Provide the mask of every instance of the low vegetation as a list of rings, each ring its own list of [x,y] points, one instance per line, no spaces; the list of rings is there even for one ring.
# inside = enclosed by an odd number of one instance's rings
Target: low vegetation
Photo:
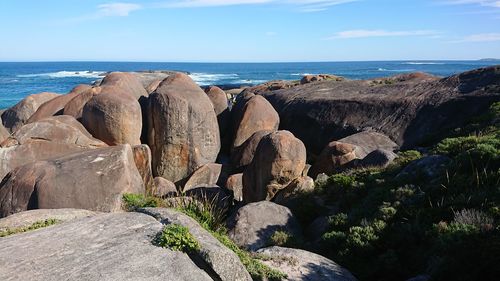
[[[4,237],[9,236],[15,234],[27,232],[38,229],[50,226],[58,223],[61,221],[54,219],[48,219],[36,222],[29,226],[25,227],[15,228],[11,228],[1,231],[0,232],[0,237]]]
[[[189,231],[187,227],[181,225],[175,224],[170,224],[165,226],[161,234],[158,239],[158,244],[163,247],[171,249],[175,251],[181,251],[189,254],[197,252],[200,250],[200,244],[193,236]]]

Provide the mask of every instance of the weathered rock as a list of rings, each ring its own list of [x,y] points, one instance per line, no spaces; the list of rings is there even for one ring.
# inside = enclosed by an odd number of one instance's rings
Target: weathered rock
[[[448,157],[440,155],[431,155],[414,161],[404,168],[396,177],[396,179],[405,179],[410,181],[421,180],[425,180],[427,181],[439,179],[440,176],[443,176],[447,166],[452,160]]]
[[[215,162],[221,146],[217,118],[212,104],[207,96],[191,78],[184,74],[176,74],[169,77],[161,83],[157,90],[149,96],[148,115],[148,143],[151,147],[153,158],[153,175],[161,176],[175,183],[187,177],[202,165]]]
[[[229,237],[239,246],[254,251],[269,245],[271,236],[277,231],[284,231],[298,238],[302,235],[299,224],[289,209],[283,206],[267,201],[260,201],[262,202],[251,203],[244,206],[237,210],[235,214],[228,218],[227,223]]]
[[[286,187],[278,192],[275,197],[274,200],[275,203],[285,206],[293,210],[300,206],[302,202],[301,203],[300,195],[306,194],[314,191],[315,184],[313,179],[307,176],[303,176],[294,180]]]
[[[92,88],[87,85],[79,85],[74,88],[67,94],[56,97],[48,101],[41,105],[33,115],[28,119],[27,123],[35,122],[51,116],[59,115],[63,114],[64,108],[68,102],[69,102],[80,94]]]
[[[230,149],[231,141],[230,126],[229,128],[231,116],[228,105],[228,100],[225,92],[218,87],[214,86],[204,89],[207,95],[211,101],[214,107],[215,113],[216,113],[219,127],[221,141],[223,150],[225,153],[229,153]]]
[[[241,117],[238,121],[238,126],[234,136],[233,148],[237,148],[239,147],[256,132],[265,130],[272,131],[276,131],[279,126],[279,116],[270,103],[260,96],[255,96],[250,99],[246,103],[242,111]]]
[[[0,178],[3,178],[10,171],[19,166],[39,160],[46,160],[52,158],[56,158],[68,154],[95,148],[107,146],[106,144],[94,138],[71,116],[55,116],[36,122],[28,124],[22,127],[11,137],[4,141],[0,146]]]
[[[236,201],[243,201],[243,173],[238,173],[240,174],[236,174],[232,175],[227,179],[226,186],[227,189],[233,192],[233,196]]]
[[[40,106],[46,102],[61,95],[54,93],[49,93],[45,92],[43,93],[30,95],[25,98],[12,107],[3,112],[1,117],[4,127],[11,132],[15,132],[19,128],[24,125],[33,114],[37,111]]]
[[[192,174],[184,185],[183,192],[186,192],[197,187],[204,186],[211,186],[215,185],[219,182],[219,178],[221,174],[222,168],[222,164],[210,163],[202,166],[198,169]]]
[[[391,151],[380,149],[376,149],[378,150],[373,151],[366,156],[366,157],[359,161],[356,166],[365,167],[380,167],[384,168],[388,166],[393,162],[396,157],[397,159],[397,154]]]
[[[304,144],[291,133],[287,131],[279,131],[263,137],[258,146],[251,164],[245,170],[243,174],[243,198],[245,202],[254,202],[264,200],[271,200],[278,190],[282,189],[288,185],[291,181],[301,176],[306,163],[306,150]]]
[[[275,246],[259,250],[258,253],[267,257],[263,262],[263,263],[284,273],[287,274],[287,280],[294,281],[303,281],[308,280],[313,281],[355,281],[357,280],[350,272],[334,262],[324,257],[308,251],[297,249],[278,247]]]
[[[145,88],[148,94],[148,95],[154,92],[158,87],[164,79],[158,79],[153,81]]]
[[[309,151],[317,155],[331,140],[338,140],[369,128],[386,135],[404,149],[422,145],[430,141],[440,139],[450,130],[467,124],[472,118],[486,111],[494,101],[500,101],[500,66],[493,66],[441,79],[427,75],[408,75],[394,79],[389,83],[378,84],[371,80],[331,81],[317,82],[262,94],[279,112],[281,121],[280,128],[290,131],[305,143]]]
[[[99,213],[93,211],[78,209],[40,209],[34,210],[26,211],[14,214],[5,218],[0,219],[0,231],[8,229],[14,229],[19,228],[28,227],[37,222],[44,221],[50,219],[54,219],[60,222],[64,222],[73,220],[97,215]]]
[[[301,79],[300,83],[301,85],[310,83],[314,82],[325,81],[342,81],[347,80],[343,77],[337,76],[336,75],[324,74],[321,74],[317,75],[306,75]]]
[[[262,130],[256,132],[241,145],[237,148],[235,148],[231,154],[231,161],[235,168],[242,171],[245,167],[251,163],[255,154],[257,147],[263,137],[273,132],[272,130]]]
[[[155,177],[153,183],[153,188],[152,195],[161,198],[170,197],[174,197],[178,195],[178,192],[176,187],[175,184],[168,180],[161,177]]]
[[[222,244],[207,231],[194,220],[188,216],[180,212],[171,209],[157,208],[146,208],[139,211],[154,217],[164,224],[175,224],[182,225],[188,228],[190,232],[200,244],[200,248],[199,257],[205,261],[214,271],[220,280],[225,281],[252,280],[251,277],[238,257],[234,252],[227,248]]]
[[[397,149],[398,145],[385,135],[376,132],[370,131],[365,131],[358,133],[354,134],[339,140],[338,142],[346,143],[355,146],[355,154],[358,159],[362,159],[372,152],[376,150],[380,150],[393,151]]]
[[[0,143],[1,143],[10,136],[10,134],[8,130],[4,127],[2,123],[1,118],[0,119]]]
[[[117,94],[122,95],[127,94],[133,97],[137,100],[143,96],[147,98],[148,94],[145,88],[138,78],[134,73],[120,72],[113,72],[106,75],[99,86],[104,87],[110,87],[116,90]]]
[[[120,213],[116,214],[104,214],[61,224],[23,234],[1,238],[0,257],[0,274],[3,280],[15,281],[78,280],[86,281],[97,280],[109,281],[114,280],[170,280],[174,281],[212,280],[203,270],[196,266],[194,262],[186,254],[155,246],[152,242],[155,236],[162,231],[163,225],[150,216],[138,213]]]
[[[216,185],[207,185],[203,186],[200,186],[189,190],[185,192],[185,195],[191,198],[195,199],[199,202],[211,205],[211,208],[215,208],[222,213],[228,210],[232,202],[232,198],[225,188],[224,189]]]
[[[135,98],[123,91],[118,87],[103,87],[101,93],[93,97],[85,104],[82,114],[82,123],[93,136],[105,142],[110,145],[125,144],[137,145],[142,144],[140,140],[142,128],[142,113],[140,104]]]
[[[132,148],[134,156],[134,161],[137,168],[143,180],[144,186],[145,184],[146,191],[151,191],[154,186],[152,173],[151,162],[152,157],[150,148],[147,145],[143,144],[141,145],[133,146]]]
[[[76,120],[81,120],[82,116],[83,108],[87,102],[91,100],[94,96],[100,93],[102,89],[99,87],[95,87],[90,89],[89,89],[81,93],[69,101],[64,108],[63,113],[64,115],[68,115],[73,116]]]
[[[128,144],[123,146],[95,149],[68,155],[55,159],[43,161],[39,161],[21,166],[13,170],[5,177],[0,185],[0,218],[19,212],[32,209],[78,208],[99,211],[109,212],[121,210],[122,200],[122,194],[127,193],[144,194],[145,190],[141,177],[135,165],[132,149]]]
[[[251,92],[256,94],[260,94],[271,91],[275,91],[278,90],[291,88],[296,86],[299,85],[298,81],[297,81],[275,80],[274,81],[270,81],[254,86],[246,88],[245,91]]]
[[[312,177],[316,177],[318,174],[323,173],[330,175],[345,165],[357,158],[355,151],[356,147],[353,145],[341,142],[333,141],[328,144],[323,150],[317,158],[314,164],[311,168],[309,173]]]

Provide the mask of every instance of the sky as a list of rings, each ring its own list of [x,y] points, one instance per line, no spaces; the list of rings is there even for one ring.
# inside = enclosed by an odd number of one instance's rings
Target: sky
[[[488,58],[500,58],[500,0],[122,0],[0,0],[0,61],[121,61],[194,62],[287,62],[394,60],[458,60]]]

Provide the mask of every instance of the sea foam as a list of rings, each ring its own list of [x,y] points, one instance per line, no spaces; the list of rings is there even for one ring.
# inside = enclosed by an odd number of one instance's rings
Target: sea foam
[[[35,78],[39,77],[44,78],[66,78],[73,77],[94,78],[99,78],[103,76],[104,71],[58,71],[60,72],[43,73],[33,74],[17,75],[17,77],[22,78]]]

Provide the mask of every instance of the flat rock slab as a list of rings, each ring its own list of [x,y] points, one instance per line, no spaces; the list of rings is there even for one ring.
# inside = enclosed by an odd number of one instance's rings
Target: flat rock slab
[[[104,214],[49,227],[31,232],[0,238],[0,275],[4,281],[24,280],[37,281],[74,280],[136,280],[212,280],[205,272],[196,266],[186,254],[155,246],[151,242],[162,229],[163,225],[148,215],[136,213],[118,213],[116,214]]]
[[[271,267],[275,268],[287,274],[287,280],[292,281],[355,281],[357,280],[351,273],[334,262],[324,257],[304,250],[279,247],[270,247],[257,251],[269,259],[262,262]]]
[[[200,253],[201,257],[215,272],[221,280],[225,281],[252,280],[251,277],[236,254],[221,243],[207,231],[200,226],[197,222],[188,216],[172,209],[158,208],[146,208],[141,210],[139,210],[156,218],[163,223],[168,224],[178,224],[189,228],[190,233],[195,237],[200,244],[201,248]]]
[[[89,217],[93,216],[98,214],[98,212],[88,211],[90,210],[74,209],[40,209],[36,210],[32,210],[19,213],[10,216],[5,218],[0,219],[0,231],[8,229],[27,227],[35,223],[40,221],[44,221],[50,219],[55,219],[62,222],[70,221],[75,219]]]

